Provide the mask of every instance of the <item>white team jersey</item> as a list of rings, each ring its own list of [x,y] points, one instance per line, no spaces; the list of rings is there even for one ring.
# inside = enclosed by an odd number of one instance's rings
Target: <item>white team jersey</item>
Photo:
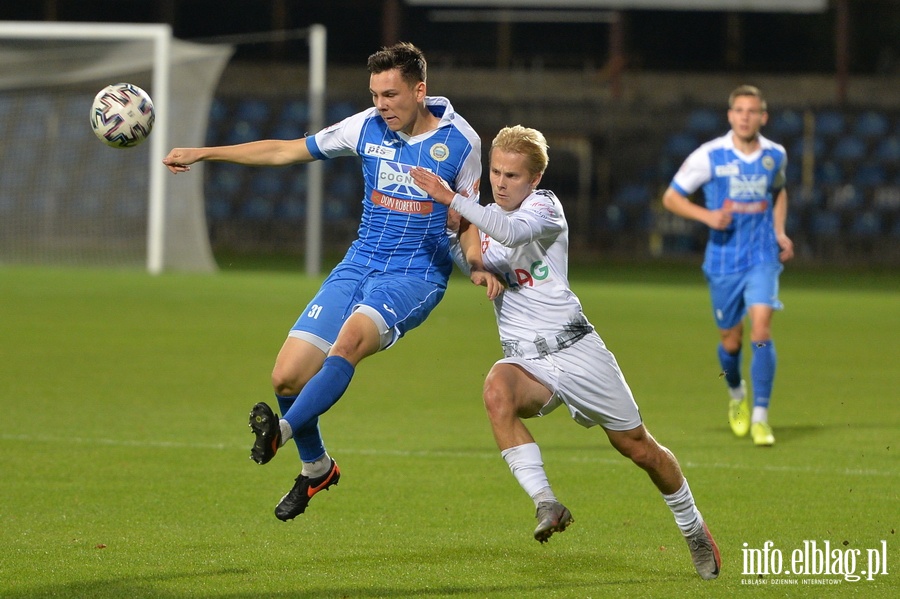
[[[584,315],[579,299],[570,289],[567,276],[568,262],[568,228],[562,205],[551,190],[536,190],[524,200],[517,210],[507,212],[495,204],[481,206],[457,195],[451,206],[481,231],[481,247],[485,269],[504,278],[508,287],[494,302],[495,314],[505,356],[530,358],[545,355],[570,346],[594,330]]]

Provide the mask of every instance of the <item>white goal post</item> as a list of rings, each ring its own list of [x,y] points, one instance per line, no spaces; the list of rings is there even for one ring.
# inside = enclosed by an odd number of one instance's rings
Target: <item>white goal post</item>
[[[322,258],[322,218],[324,199],[324,171],[322,161],[314,161],[308,165],[308,196],[307,200],[306,253],[305,264],[307,275],[314,276],[320,274]],[[309,130],[312,135],[321,130],[325,125],[326,65],[327,32],[325,25],[317,24],[311,26],[308,31],[308,44],[310,49],[309,90],[310,115]]]
[[[11,258],[4,255],[15,242],[9,242],[0,247],[0,261],[54,262],[54,255],[72,259],[74,251],[65,237],[84,245],[94,236],[91,253],[119,252],[114,224],[108,238],[88,226],[80,234],[73,223],[92,220],[84,210],[76,219],[65,202],[93,205],[93,220],[116,210],[103,194],[118,196],[118,201],[128,201],[146,186],[146,215],[145,263],[148,271],[155,274],[167,270],[215,271],[204,214],[202,168],[191,177],[172,177],[161,161],[167,152],[173,125],[178,127],[180,145],[203,145],[210,104],[218,79],[233,50],[232,46],[192,44],[173,39],[171,27],[165,24],[127,24],[0,21],[0,110],[6,110],[7,126],[0,133],[7,145],[3,161],[13,156],[15,143],[28,150],[26,140],[48,144],[34,152],[49,172],[18,176],[22,185],[0,185],[0,228],[6,219],[8,228],[0,231],[4,237],[20,239],[25,250]],[[93,137],[88,122],[91,95],[109,83],[124,81],[140,84],[147,72],[157,120],[145,148],[115,149],[102,147],[103,154],[91,164],[66,156],[67,173],[51,159],[58,154],[100,152],[102,144],[93,138],[90,146],[84,135]],[[130,177],[137,181],[127,191],[74,186],[75,179],[102,183],[107,174],[128,182]],[[139,177],[135,172],[113,173],[122,160],[147,160]],[[55,131],[55,146],[71,144],[59,150],[33,131],[30,137],[15,138],[12,133],[28,134],[27,128]],[[36,219],[45,221],[40,243],[25,232]],[[90,42],[116,43],[107,47],[89,47]],[[60,180],[51,191],[46,190],[49,179]],[[61,109],[56,96],[64,95],[67,106]],[[78,121],[82,97],[89,98]],[[186,68],[174,77],[174,68]],[[79,105],[69,108],[76,97]],[[47,225],[51,217],[59,221]],[[52,244],[52,251],[41,253]]]
[[[311,134],[321,131],[325,126],[326,109],[327,27],[321,24],[314,24],[306,28],[257,34],[240,34],[216,37],[211,39],[234,44],[280,41],[288,39],[305,39],[309,49],[308,95],[309,117],[307,131]],[[321,161],[316,160],[306,165],[307,175],[305,245],[305,273],[310,276],[317,276],[321,273],[323,240],[322,241],[325,178],[324,173],[324,166]]]

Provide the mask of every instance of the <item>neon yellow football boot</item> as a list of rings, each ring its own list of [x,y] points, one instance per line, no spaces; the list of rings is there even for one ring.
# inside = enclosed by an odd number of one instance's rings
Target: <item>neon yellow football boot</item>
[[[735,389],[728,389],[731,396],[728,413],[729,423],[734,434],[739,437],[745,437],[750,429],[750,421],[751,417],[749,400],[746,390],[746,383],[742,380],[739,388]]]
[[[758,446],[766,447],[774,445],[775,440],[771,426],[766,421],[753,423],[751,427],[751,436],[755,445]]]

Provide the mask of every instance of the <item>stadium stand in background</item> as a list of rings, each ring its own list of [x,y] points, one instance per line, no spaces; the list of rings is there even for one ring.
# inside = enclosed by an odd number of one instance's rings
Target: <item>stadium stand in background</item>
[[[900,113],[865,107],[847,108],[824,107],[815,109],[788,108],[773,110],[763,133],[788,148],[789,233],[797,245],[798,259],[810,262],[900,262]],[[682,257],[701,253],[707,232],[697,223],[673,217],[661,209],[658,198],[687,154],[704,141],[725,133],[729,129],[721,106],[691,106],[669,114],[664,126],[624,128],[613,139],[583,138],[586,143],[574,144],[569,130],[554,131],[544,123],[551,145],[551,158],[556,164],[556,180],[545,182],[566,201],[577,249],[585,253],[626,253],[630,255]],[[224,164],[209,164],[205,183],[207,214],[213,247],[238,251],[301,252],[303,248],[305,173],[303,167],[256,169]],[[304,100],[241,96],[215,98],[212,108],[207,144],[229,144],[263,138],[295,138],[306,133],[307,106]],[[361,190],[355,161],[327,161],[323,237],[328,249],[339,251],[353,238],[361,211]],[[501,108],[481,110],[473,103],[465,111],[481,115],[481,134],[506,124],[511,115]],[[330,100],[327,121],[335,122],[364,107],[350,101]]]
[[[763,134],[787,147],[789,155],[788,181],[789,203],[788,233],[794,239],[800,257],[810,260],[896,260],[900,233],[900,114],[871,108],[841,109],[827,107],[816,110],[786,109],[773,111]],[[704,140],[723,133],[728,127],[723,114],[707,108],[696,108],[686,115],[683,128],[668,137],[659,162],[658,180],[667,181],[690,151]],[[699,251],[705,234],[698,225],[685,232],[684,225],[658,212],[659,218],[654,230],[661,238],[662,251]],[[646,194],[653,195],[650,182]]]
[[[257,169],[226,163],[210,163],[205,174],[206,211],[211,241],[216,248],[242,252],[302,252],[304,248],[306,207],[306,169],[302,166]],[[216,98],[212,104],[207,136],[207,145],[236,144],[265,138],[290,139],[301,137],[308,131],[309,107],[305,100],[295,99],[278,100],[242,96],[238,98]],[[355,234],[361,212],[362,189],[358,174],[358,162],[348,161],[324,161],[325,181],[323,216],[323,238],[332,250],[348,244]],[[351,102],[330,102],[325,119],[331,124],[359,111]]]

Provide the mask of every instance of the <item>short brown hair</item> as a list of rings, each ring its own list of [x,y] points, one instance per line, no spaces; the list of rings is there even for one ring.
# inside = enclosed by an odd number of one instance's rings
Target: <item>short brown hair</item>
[[[728,104],[730,110],[731,109],[736,98],[742,96],[750,96],[758,98],[761,103],[761,108],[763,112],[767,112],[767,102],[761,91],[757,87],[750,85],[741,85],[730,93]]]
[[[370,74],[376,74],[395,69],[399,71],[404,80],[412,86],[426,81],[427,71],[427,64],[423,52],[413,44],[406,42],[400,42],[389,47],[385,47],[368,57],[367,66]]]

